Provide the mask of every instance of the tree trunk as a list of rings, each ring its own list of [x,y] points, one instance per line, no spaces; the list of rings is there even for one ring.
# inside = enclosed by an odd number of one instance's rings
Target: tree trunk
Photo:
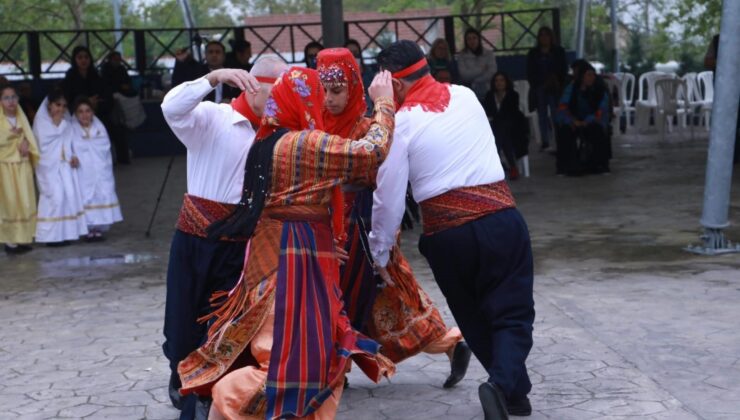
[[[63,0],[68,9],[73,19],[76,30],[82,30],[84,27],[83,17],[84,15],[84,8],[85,0]]]

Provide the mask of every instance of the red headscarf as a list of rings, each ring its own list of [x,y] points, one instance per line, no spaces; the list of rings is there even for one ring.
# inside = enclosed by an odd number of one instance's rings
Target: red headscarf
[[[360,68],[351,52],[345,48],[333,48],[320,51],[317,58],[317,68],[322,83],[327,89],[336,86],[348,86],[348,104],[340,115],[334,115],[324,108],[322,113],[326,131],[332,134],[347,138],[360,117],[364,116],[367,110]]]
[[[286,128],[293,131],[308,129],[324,130],[324,126],[321,114],[321,109],[324,98],[324,93],[316,70],[298,67],[292,67],[276,81],[271,93],[266,102],[261,125],[256,136],[257,141],[267,138],[279,128]]]

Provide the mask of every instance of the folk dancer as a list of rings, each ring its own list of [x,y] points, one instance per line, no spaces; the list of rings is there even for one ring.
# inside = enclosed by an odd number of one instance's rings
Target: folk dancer
[[[36,174],[39,190],[39,200],[36,233],[35,238],[37,242],[46,243],[50,246],[63,246],[88,234],[87,225],[84,212],[84,203],[78,176],[79,160],[74,152],[71,118],[67,110],[67,101],[61,91],[53,91],[42,103],[34,119],[33,128],[40,150],[40,160],[36,168]]]
[[[378,344],[356,332],[344,312],[339,285],[339,268],[329,213],[332,188],[342,183],[367,181],[383,160],[389,148],[394,125],[394,115],[390,77],[387,71],[377,76],[369,91],[376,105],[373,123],[366,136],[356,142],[322,131],[321,106],[323,102],[323,90],[316,70],[293,67],[278,80],[266,105],[261,127],[247,159],[242,201],[236,211],[209,229],[213,237],[237,235],[250,238],[242,278],[233,291],[214,298],[219,307],[207,320],[212,322],[208,342],[181,363],[179,369],[185,393],[213,394],[212,418],[245,419],[274,419],[290,417],[317,419],[334,419],[343,388],[343,379],[351,358],[374,381],[393,372],[393,363],[378,353]]]
[[[78,170],[88,232],[87,241],[100,241],[104,239],[103,233],[108,231],[111,225],[123,220],[119,203],[115,188],[115,180],[113,172],[113,162],[111,150],[111,142],[106,129],[102,122],[95,116],[92,103],[88,98],[82,97],[76,99],[72,109],[74,117],[72,124],[74,135],[73,142],[75,151],[80,163]]]
[[[5,83],[0,86],[0,99],[3,113],[0,117],[0,243],[4,243],[5,251],[8,255],[30,252],[36,227],[36,197],[33,174],[33,167],[39,162],[39,152],[35,136],[25,114],[20,106],[17,91],[9,84]]]
[[[388,267],[393,283],[379,289],[367,249],[367,234],[371,228],[372,191],[376,174],[369,174],[370,183],[342,186],[346,225],[344,229],[348,236],[345,247],[350,259],[341,267],[341,285],[346,310],[353,326],[381,344],[381,353],[396,363],[422,352],[433,354],[446,353],[451,362],[451,372],[444,384],[445,388],[452,387],[465,376],[472,352],[462,340],[462,334],[457,327],[448,329],[431,300],[415,279],[412,269],[400,250],[400,242],[392,250]],[[373,120],[365,117],[366,105],[360,69],[352,53],[346,48],[323,49],[318,55],[318,71],[325,90],[324,124],[326,132],[346,138],[359,139],[366,135]]]
[[[204,342],[208,327],[196,321],[210,311],[209,299],[214,292],[232,289],[240,276],[247,241],[240,238],[209,241],[205,230],[208,225],[228,215],[240,200],[246,159],[260,121],[265,101],[271,90],[273,82],[287,67],[280,59],[264,58],[255,63],[252,76],[244,70],[230,69],[216,70],[199,79],[179,85],[167,93],[162,104],[163,114],[170,127],[187,149],[187,190],[173,236],[168,267],[163,350],[170,363],[171,373],[169,394],[174,406],[182,409],[181,418],[190,419],[197,415],[208,416],[208,401],[192,397],[183,402],[178,391],[181,386],[177,372],[177,364]],[[231,84],[245,91],[230,104],[218,104],[202,100],[220,83]]]
[[[490,379],[478,388],[486,419],[506,419],[508,414],[528,415],[532,412],[527,395],[531,388],[525,362],[532,345],[532,326],[534,319],[532,252],[527,228],[505,181],[493,134],[484,111],[471,90],[463,86],[441,84],[432,78],[422,52],[414,42],[399,41],[382,51],[377,58],[381,69],[392,71],[395,97],[400,104],[397,128],[391,153],[379,170],[372,214],[373,228],[369,238],[374,260],[381,266],[387,266],[390,252],[396,243],[396,233],[403,214],[407,179],[411,182],[413,193],[422,210],[423,232],[419,245],[469,346],[488,372]],[[381,275],[387,279],[388,272],[381,269]]]

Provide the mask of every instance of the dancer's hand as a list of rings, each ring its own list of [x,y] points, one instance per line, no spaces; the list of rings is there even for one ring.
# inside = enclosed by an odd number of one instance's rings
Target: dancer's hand
[[[345,250],[343,246],[340,245],[338,240],[334,239],[335,250],[340,266],[344,265],[349,259],[349,255],[347,251]]]
[[[248,93],[253,94],[257,93],[260,89],[260,85],[259,81],[247,71],[240,69],[219,69],[209,73],[206,77],[212,86],[215,86],[219,83],[223,83],[237,88]]]
[[[375,102],[378,98],[385,97],[392,99],[394,98],[394,94],[393,89],[391,73],[385,70],[378,73],[375,77],[368,89],[368,93],[372,101]]]
[[[390,286],[393,287],[397,284],[393,281],[386,267],[382,267],[376,266],[377,271],[381,278],[384,282],[386,286]]]

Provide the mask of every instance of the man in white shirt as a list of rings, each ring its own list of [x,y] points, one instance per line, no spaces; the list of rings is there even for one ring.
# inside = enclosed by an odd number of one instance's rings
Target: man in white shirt
[[[389,155],[380,168],[374,198],[372,231],[368,237],[376,266],[385,267],[404,213],[406,185],[410,181],[415,200],[421,205],[424,231],[418,246],[428,262],[467,343],[489,374],[489,381],[480,385],[479,394],[487,420],[508,418],[507,412],[514,415],[530,415],[532,410],[527,395],[531,389],[525,362],[532,345],[532,326],[534,319],[533,283],[533,266],[530,240],[525,221],[517,210],[504,176],[493,135],[484,110],[471,90],[463,86],[441,84],[432,78],[423,53],[414,42],[399,41],[382,51],[377,58],[380,69],[392,71],[395,97],[400,106],[396,116],[394,139]],[[387,271],[381,268],[381,276],[389,280]]]
[[[251,73],[238,69],[219,69],[193,81],[183,83],[174,88],[165,96],[162,106],[164,116],[171,129],[187,149],[187,190],[172,242],[168,267],[163,350],[171,364],[170,397],[177,408],[182,408],[181,419],[201,418],[202,413],[207,416],[207,404],[193,397],[181,402],[179,396],[180,381],[177,372],[177,364],[199,346],[206,337],[207,327],[196,320],[211,311],[209,300],[213,292],[232,290],[240,275],[244,259],[246,241],[232,240],[213,241],[207,239],[206,229],[210,224],[227,216],[241,200],[246,159],[260,121],[265,102],[275,79],[288,68],[280,58],[265,57],[256,62]],[[218,85],[225,83],[245,91],[228,105],[201,101]]]

